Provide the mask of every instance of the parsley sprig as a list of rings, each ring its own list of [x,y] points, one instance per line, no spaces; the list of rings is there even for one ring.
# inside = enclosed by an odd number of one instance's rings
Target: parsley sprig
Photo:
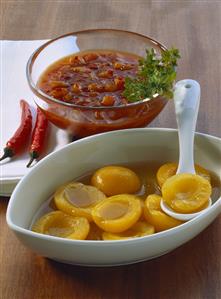
[[[150,99],[157,94],[163,96],[167,98],[173,98],[173,84],[176,77],[176,71],[177,61],[180,57],[179,50],[174,48],[163,51],[161,56],[159,57],[153,49],[146,50],[146,57],[141,59],[140,58],[137,77],[133,78],[127,77],[125,80],[125,89],[123,94],[129,102],[134,102],[142,100],[148,98]]]

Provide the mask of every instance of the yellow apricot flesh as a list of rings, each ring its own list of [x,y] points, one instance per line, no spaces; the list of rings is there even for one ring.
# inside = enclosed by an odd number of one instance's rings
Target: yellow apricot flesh
[[[178,163],[174,163],[174,162],[172,163],[167,163],[163,165],[158,169],[157,174],[157,180],[160,187],[162,187],[162,186],[167,179],[172,176],[175,175],[178,167]],[[203,177],[209,181],[210,183],[210,176],[209,171],[199,165],[195,164],[195,168],[196,174],[197,174]]]
[[[43,216],[32,226],[32,230],[35,232],[48,235],[64,238],[73,239],[84,240],[87,236],[89,232],[90,225],[87,219],[82,217],[73,217],[60,211],[54,211],[49,213],[48,213]]]
[[[135,193],[140,190],[141,184],[139,177],[136,175],[137,174],[128,168],[119,166],[107,166],[97,170],[92,177],[91,182],[92,185],[96,187],[108,196],[111,196],[119,194],[131,194]]]
[[[177,226],[181,224],[182,224],[182,222],[171,217],[162,211],[160,204],[162,197],[153,193],[146,198],[144,206],[144,215],[146,220],[149,224],[153,225],[157,233],[158,232],[163,231]]]
[[[102,236],[103,240],[120,240],[134,238],[141,237],[153,234],[155,231],[154,226],[143,221],[138,221],[138,222],[134,224],[131,228],[121,233],[116,234],[107,232],[103,232]]]
[[[92,211],[92,216],[94,221],[99,227],[105,231],[115,233],[119,233],[124,231],[128,229],[136,223],[140,217],[142,211],[141,206],[140,199],[135,196],[127,194],[123,194],[119,195],[116,195],[108,198],[96,205]]]
[[[163,184],[162,188],[162,192],[163,200],[175,211],[181,213],[193,213],[203,209],[208,202],[212,192],[212,188],[208,180],[198,175],[186,173],[181,173],[183,174],[178,174],[171,177],[167,179],[167,181]]]
[[[76,182],[72,182],[62,186],[55,192],[54,197],[54,201],[57,208],[58,209],[72,216],[76,216],[85,217],[90,221],[92,220],[91,212],[93,207],[98,203],[106,198],[105,194],[93,186],[85,185],[81,183]]]

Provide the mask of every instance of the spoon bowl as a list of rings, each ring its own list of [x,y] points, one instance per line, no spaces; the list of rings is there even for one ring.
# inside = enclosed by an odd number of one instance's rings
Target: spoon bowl
[[[174,99],[175,111],[178,129],[179,143],[179,161],[178,168],[176,174],[187,173],[196,174],[194,164],[194,139],[197,117],[199,108],[200,98],[200,86],[198,82],[188,79],[177,82],[175,86]],[[161,200],[161,207],[164,212],[168,215],[176,219],[185,221],[190,220],[202,213],[212,205],[212,201],[210,198],[208,201],[208,206],[199,212],[187,214],[179,213],[175,211],[168,206],[164,200]]]
[[[201,211],[195,213],[183,214],[176,212],[167,205],[165,201],[162,200],[160,204],[161,205],[161,209],[170,216],[176,219],[183,221],[188,221],[198,216],[204,212],[209,209],[212,204],[212,201],[209,197],[208,206]]]

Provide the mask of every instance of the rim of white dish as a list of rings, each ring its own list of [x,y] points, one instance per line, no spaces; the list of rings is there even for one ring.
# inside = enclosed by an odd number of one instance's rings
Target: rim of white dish
[[[28,178],[25,176],[18,184],[15,188],[9,202],[6,214],[6,220],[8,225],[11,229],[24,234],[37,237],[39,239],[43,239],[49,241],[63,243],[74,244],[76,243],[83,246],[87,245],[103,246],[107,246],[120,243],[125,244],[136,242],[141,242],[145,239],[153,240],[159,237],[168,236],[173,234],[180,230],[181,230],[190,226],[194,223],[199,221],[209,213],[220,205],[221,207],[221,197],[218,198],[215,203],[204,212],[190,220],[185,222],[180,225],[167,230],[166,231],[158,232],[154,234],[141,237],[134,238],[123,240],[75,240],[63,238],[52,236],[36,233],[27,228],[23,228],[17,225],[12,222],[10,214],[15,196],[20,187],[20,184],[24,184]],[[40,161],[31,169],[29,173],[40,167],[42,163],[44,163],[45,159],[49,159],[55,155],[69,147],[73,147],[76,144],[84,142],[87,143],[92,139],[101,138],[98,136],[107,135],[111,135],[122,134],[130,132],[154,131],[158,131],[177,132],[177,129],[167,128],[136,128],[132,129],[128,129],[106,132],[108,133],[102,133],[91,136],[78,140],[66,145],[62,148],[57,151],[51,153],[45,157]],[[221,141],[221,138],[213,136],[208,134],[200,133],[196,132],[195,134],[202,137],[211,138],[218,141]]]
[[[120,132],[130,130],[130,131],[139,130],[148,130],[153,131],[151,130],[162,131],[166,131],[171,132],[169,131],[174,131],[178,132],[178,130],[173,128],[164,128],[146,127],[144,128],[135,128],[119,130],[106,132],[105,133],[101,133],[94,135],[88,136],[78,140],[75,140],[74,143],[81,141],[85,139],[92,138],[105,134],[111,134],[115,132]],[[6,177],[4,178],[0,177],[0,184],[4,184],[19,183],[19,181],[24,177],[22,176],[9,176],[11,177]],[[195,133],[195,134],[200,136],[204,136],[208,138],[213,138],[216,140],[220,140],[221,142],[221,138],[220,138],[216,136],[204,133],[196,132]],[[37,164],[40,164],[42,160],[54,153],[54,151],[53,151],[39,161]],[[64,145],[60,150],[70,145],[72,143],[67,143],[69,144]],[[30,171],[32,170],[30,167]],[[3,165],[0,166],[3,167]]]

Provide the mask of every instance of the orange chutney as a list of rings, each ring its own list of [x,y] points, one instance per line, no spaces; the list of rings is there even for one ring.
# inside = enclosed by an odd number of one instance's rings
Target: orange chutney
[[[145,126],[148,123],[162,110],[167,100],[160,97],[151,100],[150,103],[146,102],[138,105],[131,105],[123,95],[125,79],[127,77],[134,78],[137,74],[140,56],[123,52],[107,50],[94,50],[81,52],[60,59],[47,68],[38,81],[38,87],[46,94],[64,103],[74,105],[73,108],[50,102],[50,108],[46,110],[42,108],[49,119],[60,128],[69,129],[75,136],[82,137],[102,132],[119,129],[141,127]]]

